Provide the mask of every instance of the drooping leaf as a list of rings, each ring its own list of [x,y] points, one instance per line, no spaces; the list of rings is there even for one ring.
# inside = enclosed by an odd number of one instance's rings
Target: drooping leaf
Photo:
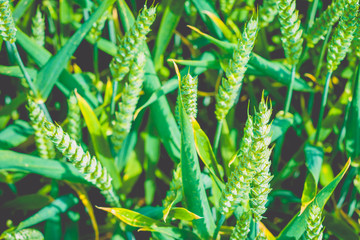
[[[30,135],[31,136],[34,132],[34,131],[30,124],[22,120],[16,120],[14,123],[8,126],[0,132],[0,149],[8,149],[16,147],[26,141]]]
[[[289,127],[292,126],[294,120],[293,119],[293,115],[289,113],[288,112],[286,116],[283,116],[282,112],[279,112],[276,116],[272,123],[271,128],[272,135],[271,136],[271,141],[274,142],[280,137],[284,135]]]
[[[171,218],[179,219],[180,220],[191,221],[196,219],[200,219],[201,217],[195,214],[184,208],[178,207],[173,207],[169,213],[168,217]]]
[[[19,210],[36,210],[41,208],[47,205],[52,201],[51,197],[35,193],[37,194],[31,194],[20,196],[2,205],[2,208],[16,209]]]

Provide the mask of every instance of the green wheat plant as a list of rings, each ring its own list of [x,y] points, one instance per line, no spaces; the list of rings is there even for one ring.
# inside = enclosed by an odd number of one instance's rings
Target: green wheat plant
[[[360,94],[360,35],[359,0],[304,1],[286,0],[221,0],[217,1],[199,0],[137,1],[115,0],[91,1],[66,0],[62,1],[0,1],[0,240],[17,239],[85,239],[160,240],[164,239],[217,240],[359,239]]]

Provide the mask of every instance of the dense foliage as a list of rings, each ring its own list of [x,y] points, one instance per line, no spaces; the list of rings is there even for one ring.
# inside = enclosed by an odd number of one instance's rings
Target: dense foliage
[[[360,35],[359,0],[308,1],[282,0],[171,0],[150,2],[129,0],[73,0],[51,1],[20,0],[16,1],[0,0],[0,28],[1,44],[0,67],[0,239],[359,239],[360,228],[359,211],[360,176],[358,171],[360,159]]]

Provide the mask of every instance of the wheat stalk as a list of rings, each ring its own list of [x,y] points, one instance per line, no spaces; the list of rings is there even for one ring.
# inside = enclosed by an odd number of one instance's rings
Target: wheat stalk
[[[296,0],[278,0],[278,5],[279,19],[281,26],[280,31],[281,29],[282,38],[281,38],[287,61],[291,65],[297,64],[301,56],[303,39],[302,36],[302,31],[300,28],[301,21],[298,18],[298,12],[296,9]]]
[[[129,71],[131,63],[138,53],[141,45],[145,40],[148,33],[151,29],[150,28],[155,19],[156,13],[156,7],[151,6],[149,9],[145,4],[143,9],[137,18],[135,23],[131,30],[127,32],[124,37],[121,41],[119,45],[117,54],[112,60],[110,64],[110,70],[113,77],[115,81],[121,81],[124,77]]]
[[[121,148],[122,144],[130,130],[133,118],[133,115],[137,104],[144,79],[144,68],[146,60],[144,53],[140,52],[137,58],[137,61],[133,63],[130,70],[129,81],[125,86],[124,90],[123,90],[121,99],[122,101],[119,105],[119,110],[116,114],[116,119],[113,130],[113,134],[111,138],[116,152]]]
[[[326,34],[330,26],[332,26],[338,21],[340,17],[343,13],[344,7],[347,0],[334,0],[331,5],[329,5],[327,9],[317,18],[316,19],[314,23],[306,34],[307,44],[310,47],[314,47]]]
[[[29,99],[28,101],[29,117],[34,123],[39,124],[46,135],[54,144],[57,149],[76,167],[79,172],[83,173],[86,180],[99,188],[109,204],[113,206],[120,206],[119,200],[112,186],[112,179],[105,168],[102,165],[95,157],[91,157],[89,152],[85,153],[81,146],[77,144],[75,140],[70,138],[68,134],[64,132],[62,128],[53,124],[46,120],[44,113],[40,108],[33,100]]]
[[[16,40],[16,33],[17,29],[15,27],[11,9],[10,10],[10,5],[9,0],[0,0],[0,34],[3,38],[5,41],[9,41],[10,43],[14,43]]]
[[[216,96],[216,108],[215,113],[218,121],[222,121],[225,117],[230,109],[233,105],[242,84],[244,75],[247,68],[247,64],[249,60],[251,51],[252,51],[256,37],[258,29],[258,19],[256,15],[256,17],[252,16],[248,22],[240,39],[236,48],[234,51],[232,60],[230,60],[228,68],[226,70],[226,77],[228,78],[223,78],[217,95]]]
[[[313,203],[310,207],[309,216],[306,221],[306,230],[304,236],[305,234],[305,239],[310,240],[321,240],[323,237],[323,233],[324,229],[322,224],[323,220],[321,216],[322,215],[322,211],[317,205]]]

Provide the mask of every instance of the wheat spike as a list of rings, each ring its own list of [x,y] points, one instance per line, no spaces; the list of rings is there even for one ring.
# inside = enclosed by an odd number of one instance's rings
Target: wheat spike
[[[166,194],[166,196],[164,200],[163,199],[163,204],[164,210],[174,201],[178,193],[182,191],[182,185],[181,168],[181,164],[178,164],[178,165],[176,168],[173,173],[173,177],[170,183],[169,187],[170,187]]]
[[[133,115],[137,104],[144,79],[144,68],[146,60],[144,53],[140,52],[137,58],[137,61],[132,64],[130,71],[128,84],[126,84],[124,89],[122,93],[121,102],[119,105],[119,110],[116,114],[116,119],[113,130],[113,134],[111,138],[116,152],[121,148],[122,144],[130,130],[133,118]]]
[[[296,0],[278,0],[278,6],[279,18],[281,26],[282,41],[285,54],[287,60],[290,65],[298,64],[297,63],[301,57],[303,39],[302,36],[302,31],[300,28],[301,21],[298,18],[298,12],[296,9]]]
[[[112,60],[110,64],[110,70],[113,77],[115,81],[121,81],[124,77],[129,71],[131,63],[138,53],[142,43],[144,42],[152,24],[154,22],[156,14],[156,7],[151,6],[150,8],[147,8],[145,4],[143,9],[137,18],[135,23],[131,30],[127,32],[124,37],[121,41],[116,56]]]
[[[44,238],[43,234],[38,230],[36,229],[31,228],[28,228],[17,231],[10,233],[6,233],[2,236],[4,240],[43,240]]]
[[[84,178],[89,182],[93,184],[101,190],[107,201],[112,206],[120,206],[119,200],[111,184],[112,179],[105,168],[102,165],[95,157],[91,157],[89,152],[85,153],[81,146],[77,144],[75,140],[70,138],[68,134],[64,132],[62,128],[51,123],[46,120],[44,113],[40,108],[33,100],[29,99],[28,101],[29,117],[34,123],[39,124],[48,137],[54,144],[57,149],[76,167],[78,171],[84,174]]]
[[[14,43],[16,40],[16,33],[17,29],[15,27],[11,9],[10,10],[10,5],[9,0],[0,0],[0,34],[3,38],[5,41],[9,41],[10,43]]]
[[[237,221],[235,226],[230,237],[230,240],[246,240],[247,238],[247,236],[250,230],[251,216],[252,215],[248,213],[250,212],[243,212]]]
[[[67,131],[71,138],[79,142],[81,138],[82,124],[80,110],[77,100],[76,96],[73,92],[69,97],[68,102],[68,112],[67,119],[68,117]]]
[[[324,228],[323,230],[322,220],[323,222],[321,215],[322,215],[322,211],[316,204],[312,203],[310,207],[309,216],[306,221],[306,230],[304,235],[306,240],[319,240],[323,239],[323,234]]]
[[[243,82],[243,79],[247,66],[246,66],[249,60],[251,51],[252,51],[256,37],[258,29],[258,19],[256,15],[256,17],[252,16],[246,26],[242,35],[242,39],[240,39],[236,48],[234,51],[232,60],[229,61],[229,66],[226,70],[226,78],[222,78],[222,82],[216,97],[216,108],[215,113],[218,121],[222,121],[225,117],[230,109],[233,105],[237,95]]]
[[[45,44],[45,20],[41,13],[40,8],[37,8],[36,14],[34,18],[32,20],[32,32],[33,38],[39,46],[44,46]]]
[[[349,0],[349,1],[345,8],[339,24],[336,28],[332,37],[328,48],[327,59],[327,68],[329,72],[335,71],[342,60],[344,59],[354,37],[354,33],[356,29],[358,12],[359,8],[359,0]]]
[[[307,45],[310,47],[314,47],[326,34],[330,26],[333,26],[339,19],[343,12],[346,1],[347,0],[334,0],[331,5],[329,5],[327,9],[317,18],[312,26],[309,30],[307,34],[306,33]]]
[[[109,17],[110,16],[111,8],[109,8],[100,18],[99,20],[94,23],[88,34],[89,34],[90,38],[95,40],[96,41],[99,39],[102,33],[102,31],[105,25],[106,21]]]

